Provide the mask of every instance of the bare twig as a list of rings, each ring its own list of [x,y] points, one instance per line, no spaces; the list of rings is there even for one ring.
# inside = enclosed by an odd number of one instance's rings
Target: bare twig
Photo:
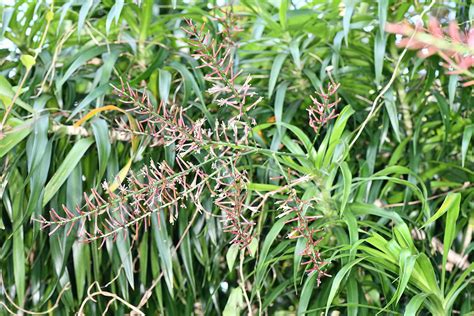
[[[55,304],[48,309],[48,310],[40,312],[36,312],[28,310],[25,309],[19,306],[10,298],[8,294],[4,290],[4,294],[7,299],[12,306],[17,310],[16,312],[10,309],[4,302],[0,301],[0,306],[3,306],[9,313],[13,315],[17,315],[19,311],[20,312],[27,314],[34,315],[40,315],[51,314],[59,305],[59,303],[63,295],[66,291],[70,289],[70,285],[71,284],[67,283],[60,292],[56,300]]]
[[[95,302],[95,301],[94,297],[99,296],[111,297],[113,299],[111,300],[116,300],[120,302],[124,305],[131,309],[136,315],[146,315],[142,312],[141,312],[139,308],[129,303],[128,302],[117,295],[113,293],[107,291],[103,291],[101,287],[99,286],[98,282],[94,282],[88,289],[87,297],[86,298],[82,303],[77,313],[78,316],[81,316],[86,315],[83,311],[88,301],[92,301]],[[97,291],[92,293],[91,292],[91,291],[94,286],[95,284],[97,287]],[[107,307],[107,309],[109,305],[108,303]]]
[[[70,136],[79,136],[88,137],[92,135],[86,128],[78,126],[79,127],[68,125],[58,125],[60,124],[51,126],[51,133],[63,133]],[[132,138],[132,134],[131,132],[115,129],[110,129],[109,136],[111,141],[130,142]]]
[[[474,183],[466,182],[464,185],[458,188],[445,192],[435,195],[431,196],[426,199],[428,201],[432,200],[448,195],[448,194],[465,190],[474,186]],[[390,208],[401,207],[407,205],[411,206],[412,205],[416,205],[421,204],[424,202],[420,200],[415,201],[411,201],[406,203],[404,203],[382,204],[379,199],[378,201],[379,207],[384,208]]]

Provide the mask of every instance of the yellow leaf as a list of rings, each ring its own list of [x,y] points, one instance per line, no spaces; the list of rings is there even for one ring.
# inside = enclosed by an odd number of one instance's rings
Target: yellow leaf
[[[124,110],[116,106],[112,105],[108,105],[98,108],[92,110],[79,120],[72,126],[78,127],[88,120],[96,115],[101,112],[108,111],[118,111],[127,115],[132,131],[131,142],[132,143],[130,156],[132,156],[127,163],[119,172],[115,178],[113,183],[109,187],[110,191],[115,191],[125,179],[132,164],[139,142],[135,132],[137,132],[137,126],[136,122],[134,118],[131,114]]]

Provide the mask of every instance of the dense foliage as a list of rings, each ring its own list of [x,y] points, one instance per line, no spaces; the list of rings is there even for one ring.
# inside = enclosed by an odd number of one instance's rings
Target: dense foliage
[[[56,315],[83,314],[163,314],[167,315],[314,314],[337,312],[346,315],[400,314],[447,315],[472,313],[474,204],[472,135],[473,131],[474,6],[468,1],[315,1],[263,0],[216,1],[141,0],[21,1],[0,5],[0,161],[0,314],[43,312]]]

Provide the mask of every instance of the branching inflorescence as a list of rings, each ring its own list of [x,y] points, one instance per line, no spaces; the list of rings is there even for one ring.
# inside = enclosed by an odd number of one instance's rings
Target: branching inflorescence
[[[283,217],[289,215],[293,217],[286,222],[289,223],[296,223],[296,225],[288,236],[288,238],[293,239],[303,238],[304,242],[304,248],[300,255],[307,259],[300,264],[305,266],[308,274],[316,272],[317,274],[317,284],[320,285],[322,276],[331,276],[323,271],[323,269],[328,263],[321,258],[318,245],[322,241],[323,237],[317,238],[316,236],[321,230],[311,227],[311,223],[322,217],[320,216],[312,216],[306,215],[307,210],[312,206],[313,200],[304,200],[298,197],[295,190],[292,189],[287,199],[279,202],[281,212],[278,217]]]
[[[247,247],[253,239],[252,230],[254,222],[247,220],[244,216],[245,211],[249,208],[246,204],[248,193],[247,188],[248,180],[244,172],[240,172],[235,168],[230,169],[223,165],[224,176],[218,181],[214,190],[214,195],[216,196],[215,205],[221,209],[225,215],[225,219],[223,220],[225,223],[224,231],[231,233],[234,237],[230,242],[234,244],[238,244],[242,247]]]
[[[208,92],[219,106],[228,107],[233,114],[225,121],[210,122],[204,117],[196,119],[187,113],[188,109],[171,101],[164,101],[154,105],[146,92],[140,92],[123,83],[115,92],[121,103],[129,105],[135,121],[122,124],[128,132],[144,139],[151,139],[152,146],[173,146],[175,161],[150,162],[135,173],[130,173],[116,190],[104,183],[102,194],[94,188],[89,195],[84,195],[85,205],[73,209],[63,206],[63,211],[51,210],[47,220],[44,216],[39,219],[43,229],[49,228],[51,234],[63,226],[68,234],[75,233],[81,241],[115,239],[122,234],[134,233],[137,238],[141,228],[146,229],[152,225],[152,217],[156,215],[158,226],[161,218],[167,218],[169,223],[173,224],[181,211],[191,204],[196,210],[209,214],[213,211],[204,207],[201,199],[210,197],[222,218],[224,232],[232,234],[231,243],[246,248],[254,238],[254,222],[250,218],[264,206],[265,201],[276,194],[291,191],[289,198],[281,203],[280,207],[285,214],[292,213],[296,217],[288,222],[298,222],[289,238],[304,238],[306,246],[301,255],[309,259],[303,263],[309,273],[318,272],[318,285],[322,276],[327,275],[320,269],[327,263],[322,260],[317,247],[321,239],[315,239],[316,231],[309,224],[317,218],[304,215],[303,209],[307,207],[307,202],[299,199],[292,188],[300,183],[308,181],[311,177],[303,176],[276,191],[257,197],[250,196],[248,174],[240,163],[243,157],[263,150],[250,144],[253,120],[246,113],[260,101],[250,89],[250,75],[244,80],[239,78],[241,71],[234,72],[233,54],[236,44],[229,29],[236,31],[232,18],[224,17],[221,22],[226,27],[217,35],[223,38],[219,41],[211,38],[209,33],[204,33],[204,27],[198,28],[188,19],[186,32],[191,36],[190,43],[195,49],[194,55],[209,72],[204,78],[213,84]],[[315,130],[336,116],[335,108],[339,100],[331,101],[339,85],[330,83],[327,92],[318,93],[321,102],[313,98],[315,107],[310,108],[310,124]]]
[[[255,107],[262,99],[261,97],[249,104],[248,99],[257,95],[251,89],[250,81],[252,77],[248,76],[243,84],[239,85],[236,82],[242,72],[242,70],[235,72],[234,61],[234,52],[236,44],[230,35],[229,31],[222,31],[223,40],[219,43],[216,38],[212,38],[209,32],[204,32],[204,23],[199,30],[191,20],[186,20],[188,27],[183,30],[190,35],[189,44],[194,48],[193,56],[201,62],[201,67],[207,68],[211,71],[204,76],[205,80],[212,82],[212,87],[206,91],[216,97],[216,103],[220,106],[228,106],[239,111],[237,117],[239,119],[248,111]],[[229,25],[223,30],[227,30],[230,26],[237,31],[239,29]]]
[[[112,191],[105,183],[104,188],[107,198],[102,197],[97,190],[92,190],[90,196],[84,195],[85,205],[81,208],[71,209],[64,207],[61,216],[57,210],[50,211],[50,220],[40,218],[43,228],[52,227],[51,234],[59,228],[68,226],[68,234],[76,227],[79,239],[88,241],[109,237],[117,238],[118,233],[132,229],[137,233],[141,225],[146,228],[150,225],[151,216],[156,215],[159,221],[161,211],[168,211],[169,222],[173,224],[178,214],[178,210],[186,207],[186,203],[190,202],[201,211],[206,211],[199,200],[205,187],[216,197],[215,204],[221,207],[229,224],[225,229],[233,233],[238,232],[235,240],[244,246],[248,244],[245,240],[249,240],[252,223],[243,217],[244,207],[239,197],[245,190],[247,180],[242,174],[238,176],[236,168],[239,154],[248,154],[250,149],[237,147],[246,143],[248,136],[248,129],[244,123],[240,124],[232,120],[226,124],[216,124],[215,129],[204,128],[204,121],[195,122],[186,117],[183,107],[161,103],[155,110],[148,98],[129,88],[123,88],[118,92],[123,102],[134,105],[134,113],[139,117],[144,117],[138,124],[138,134],[153,138],[153,143],[168,146],[174,143],[177,152],[174,169],[165,161],[157,163],[151,161],[148,167],[143,167],[139,173],[128,176],[124,185],[119,186],[118,191]],[[204,157],[200,164],[193,163],[193,155],[200,155]],[[224,205],[231,205],[239,210],[231,214]],[[93,222],[92,228],[88,230],[87,222]],[[236,148],[225,146],[232,143]]]
[[[337,84],[331,81],[328,85],[327,91],[316,92],[318,97],[310,96],[314,104],[307,109],[309,118],[309,124],[317,134],[321,127],[331,120],[337,117],[336,108],[340,100],[336,94],[340,85],[338,82]]]
[[[123,103],[131,106],[130,112],[134,113],[138,120],[135,124],[135,128],[127,127],[128,131],[142,137],[152,138],[152,144],[166,146],[174,145],[176,156],[173,168],[165,161],[157,163],[151,161],[148,167],[144,167],[136,174],[129,175],[124,183],[114,191],[104,184],[104,197],[96,190],[92,190],[90,195],[84,195],[85,205],[80,208],[70,209],[64,206],[62,212],[51,210],[50,219],[40,218],[43,228],[51,228],[52,234],[61,227],[66,227],[69,235],[73,230],[81,240],[88,241],[110,237],[117,238],[118,234],[133,230],[137,234],[141,226],[146,228],[150,225],[152,216],[157,216],[159,222],[161,211],[167,211],[170,224],[175,222],[180,209],[185,208],[187,203],[191,203],[201,211],[205,211],[200,199],[206,188],[215,199],[214,204],[221,209],[226,231],[234,235],[232,242],[246,247],[252,239],[253,222],[245,218],[247,187],[248,180],[244,172],[238,170],[237,166],[240,155],[252,153],[252,148],[247,146],[251,128],[247,122],[242,120],[243,112],[249,110],[247,103],[254,93],[250,92],[249,77],[241,87],[234,83],[240,73],[234,74],[230,46],[235,44],[228,38],[216,49],[217,41],[212,41],[208,45],[209,38],[188,21],[190,29],[189,33],[196,37],[195,44],[202,63],[213,71],[205,77],[214,84],[210,94],[230,93],[217,104],[238,110],[236,116],[230,118],[225,122],[209,122],[204,118],[194,120],[187,116],[185,107],[163,101],[154,107],[146,92],[141,93],[122,83],[122,88],[115,88],[115,93]],[[222,90],[217,91],[218,81],[223,84]],[[229,38],[230,33],[222,33]],[[196,164],[197,156],[201,162]]]
[[[85,205],[81,208],[77,207],[73,210],[63,206],[63,215],[54,209],[50,211],[50,221],[41,216],[42,228],[52,227],[51,234],[61,227],[67,227],[69,235],[74,229],[79,239],[83,241],[91,241],[100,239],[104,241],[108,237],[117,238],[119,233],[127,234],[128,230],[134,229],[138,234],[140,224],[147,228],[150,224],[152,215],[156,215],[159,223],[161,210],[169,210],[169,221],[173,224],[178,214],[178,209],[185,207],[186,201],[191,200],[198,209],[203,209],[199,199],[200,194],[206,184],[207,178],[213,176],[205,174],[199,166],[192,166],[188,169],[177,173],[165,162],[155,164],[151,162],[149,167],[145,167],[136,175],[129,175],[126,185],[119,186],[118,190],[112,192],[105,184],[104,189],[107,193],[105,199],[96,190],[92,190],[90,195],[84,194]],[[89,228],[88,222],[92,223]]]

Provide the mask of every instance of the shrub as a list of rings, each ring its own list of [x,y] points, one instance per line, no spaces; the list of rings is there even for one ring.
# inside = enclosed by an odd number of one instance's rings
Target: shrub
[[[471,313],[473,197],[472,112],[472,17],[464,4],[328,1],[243,1],[223,4],[204,1],[143,1],[139,3],[130,1],[24,2],[3,5],[0,89],[1,114],[0,155],[2,159],[0,237],[1,313],[108,314],[316,314],[334,312],[348,315],[386,313],[449,315]]]

